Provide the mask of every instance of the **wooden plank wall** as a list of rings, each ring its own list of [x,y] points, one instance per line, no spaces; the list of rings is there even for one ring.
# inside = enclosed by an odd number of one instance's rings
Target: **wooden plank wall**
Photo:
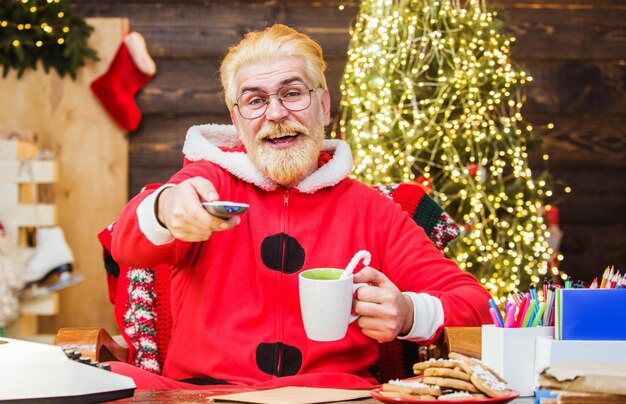
[[[544,136],[544,151],[550,155],[549,169],[560,182],[558,190],[567,185],[574,191],[569,195],[556,191],[561,214],[561,227],[564,232],[562,247],[565,258],[562,267],[575,278],[589,280],[611,263],[624,269],[626,261],[626,113],[626,6],[623,0],[498,0],[487,4],[499,8],[508,15],[507,30],[518,39],[513,54],[514,60],[527,68],[535,80],[529,85],[523,114]],[[330,66],[328,76],[335,107],[339,99],[339,86],[349,40],[349,27],[358,10],[359,1],[290,0],[210,1],[206,0],[168,1],[144,0],[125,1],[73,0],[73,9],[85,16],[123,16],[129,18],[132,29],[144,35],[158,68],[157,76],[139,94],[138,103],[145,117],[138,131],[130,135],[129,178],[129,194],[134,195],[145,183],[165,181],[182,163],[181,150],[186,130],[190,125],[209,122],[228,123],[228,114],[222,102],[217,70],[220,56],[248,30],[260,29],[274,22],[286,23],[310,35],[322,44]],[[541,126],[554,122],[554,130],[542,131]],[[545,164],[533,156],[533,165],[538,168]]]

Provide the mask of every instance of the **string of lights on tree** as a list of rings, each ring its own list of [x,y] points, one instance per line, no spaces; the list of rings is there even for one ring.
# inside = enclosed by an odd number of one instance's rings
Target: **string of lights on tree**
[[[347,62],[341,86],[342,98],[332,136],[345,138],[352,146],[355,157],[355,176],[367,183],[418,182],[430,189],[431,195],[463,228],[462,235],[447,246],[446,255],[455,260],[461,268],[474,274],[493,296],[503,296],[515,289],[524,290],[544,277],[558,274],[558,266],[549,264],[553,252],[547,242],[547,226],[542,215],[552,194],[551,176],[545,171],[534,177],[528,165],[528,148],[540,145],[540,138],[522,118],[522,87],[532,79],[525,71],[512,63],[509,56],[514,39],[502,34],[503,20],[496,12],[487,11],[484,2],[476,0],[463,2],[447,0],[363,0],[352,32]]]
[[[93,29],[80,17],[72,13],[67,2],[63,0],[1,0],[0,5],[0,62],[3,66],[3,77],[6,77],[10,69],[17,69],[18,78],[22,76],[25,69],[30,68],[35,69],[40,59],[46,73],[53,67],[62,77],[68,72],[75,80],[77,69],[85,64],[85,58],[98,59],[97,52],[88,46],[87,41]]]

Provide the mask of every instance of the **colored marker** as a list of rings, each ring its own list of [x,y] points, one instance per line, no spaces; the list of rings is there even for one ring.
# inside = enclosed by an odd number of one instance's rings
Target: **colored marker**
[[[529,288],[529,291],[532,299],[534,300],[538,300],[536,289],[534,284],[531,284]]]
[[[515,324],[515,327],[521,327],[529,302],[530,298],[530,296],[528,293],[523,296],[521,307],[520,305],[519,310]]]
[[[492,318],[495,314],[497,322],[499,325],[499,327],[504,327],[504,322],[501,315],[500,311],[498,307],[493,299],[489,299],[489,304],[494,311],[493,315],[492,313]],[[496,323],[495,319],[493,323]]]
[[[546,308],[543,315],[542,322],[543,325],[548,326],[552,311],[554,302],[555,294],[554,290],[550,289],[548,293],[548,296],[546,300]]]
[[[565,288],[568,289],[572,288],[573,281],[570,276],[565,282]]]
[[[537,312],[535,315],[531,325],[531,327],[535,327],[538,326],[542,318],[542,315],[546,309],[547,305],[545,303],[541,303]]]
[[[509,294],[517,306],[521,306],[523,294],[520,292],[512,292]]]
[[[500,323],[499,317],[496,310],[492,307],[490,307],[489,312],[492,318],[494,325],[494,326],[498,327],[502,327],[502,325]]]
[[[522,325],[522,327],[528,327],[529,322],[534,312],[535,304],[536,306],[537,301],[531,299],[531,300],[526,311]]]
[[[517,307],[515,304],[511,304],[507,309],[506,313],[505,314],[505,322],[504,327],[507,328],[511,328],[515,326],[515,314]]]

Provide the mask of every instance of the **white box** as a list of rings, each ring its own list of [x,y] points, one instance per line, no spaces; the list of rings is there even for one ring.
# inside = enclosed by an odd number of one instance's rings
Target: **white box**
[[[482,354],[482,362],[502,376],[508,383],[509,387],[519,392],[521,396],[532,396],[537,383],[538,376],[535,372],[535,342],[538,336],[554,336],[554,327],[538,327],[506,328],[496,327],[492,325],[483,325],[481,342]]]
[[[618,363],[626,363],[626,341],[600,341],[594,340],[590,341],[574,340],[555,340],[551,337],[538,337],[536,342],[535,359],[535,370],[537,374],[541,373],[547,367],[564,362],[572,361]]]

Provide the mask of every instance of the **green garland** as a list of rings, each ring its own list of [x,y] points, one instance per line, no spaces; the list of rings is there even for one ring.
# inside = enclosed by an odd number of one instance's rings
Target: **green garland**
[[[98,60],[97,52],[88,46],[87,41],[93,30],[82,18],[71,13],[68,2],[64,0],[1,0],[0,5],[0,62],[3,67],[3,77],[6,77],[10,69],[15,68],[20,78],[26,68],[36,69],[37,61],[41,60],[46,74],[53,67],[63,77],[67,72],[75,80],[78,67],[84,66],[86,57]]]

